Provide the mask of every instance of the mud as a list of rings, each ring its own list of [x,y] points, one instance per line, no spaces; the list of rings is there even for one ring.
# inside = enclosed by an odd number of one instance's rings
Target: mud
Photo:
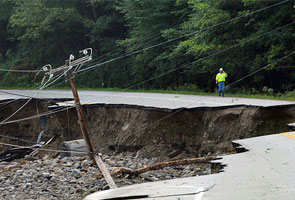
[[[277,133],[287,131],[287,124],[295,121],[295,105],[268,107],[242,106],[211,108],[198,108],[177,110],[163,109],[138,106],[97,104],[84,106],[84,110],[86,115],[91,139],[96,150],[106,154],[115,154],[125,152],[129,152],[135,156],[152,157],[160,157],[167,158],[171,155],[178,157],[183,157],[187,155],[200,156],[230,152],[233,151],[232,140],[264,135]],[[47,119],[47,127],[44,136],[44,140],[48,139],[55,134],[61,135],[52,148],[57,148],[62,141],[82,138],[75,109],[69,108],[70,109],[48,116]],[[39,118],[5,125],[1,125],[1,134],[17,137],[35,142],[40,131]],[[29,104],[15,117],[16,119],[36,114],[36,104],[40,113],[48,109],[48,101],[37,101]],[[2,108],[0,119],[2,120],[14,111],[18,105],[11,104]],[[19,144],[24,144],[24,142],[5,138],[1,138],[1,141]]]

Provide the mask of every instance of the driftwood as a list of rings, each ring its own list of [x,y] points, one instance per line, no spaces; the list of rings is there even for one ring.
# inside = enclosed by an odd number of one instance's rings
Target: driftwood
[[[161,169],[167,167],[182,165],[185,165],[197,163],[206,163],[210,161],[211,160],[217,158],[214,156],[210,156],[208,157],[194,158],[184,159],[172,161],[163,162],[159,163],[149,166],[145,166],[141,168],[137,169],[121,168],[111,173],[111,175],[117,177],[126,175],[133,176],[137,176],[142,173],[144,173],[148,171]],[[103,173],[98,173],[97,175],[96,173],[96,178],[100,179],[103,177],[102,174]]]

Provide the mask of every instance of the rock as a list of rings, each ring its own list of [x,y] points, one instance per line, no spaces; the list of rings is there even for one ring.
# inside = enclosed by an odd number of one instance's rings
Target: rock
[[[77,181],[73,179],[69,181],[69,184],[76,184],[77,182]]]
[[[58,179],[54,176],[52,177],[51,177],[50,181],[53,182],[57,182]]]
[[[142,173],[138,176],[141,178],[146,179],[144,178],[149,178],[150,176],[149,172],[144,172],[146,173]]]
[[[85,190],[81,189],[83,188],[78,188],[77,190],[76,188],[76,193],[85,193]]]
[[[144,180],[152,182],[153,182],[158,180],[160,180],[155,177],[148,177],[144,178]]]
[[[14,191],[16,189],[14,188],[16,187],[13,186],[9,187],[10,192],[11,191]]]
[[[34,160],[21,164],[17,162],[5,163],[0,163],[0,170],[1,170],[10,166],[10,170],[1,171],[0,176],[0,199],[38,199],[42,200],[53,199],[83,199],[86,195],[90,193],[108,189],[108,186],[104,178],[100,179],[96,179],[96,174],[100,172],[96,166],[91,166],[92,162],[85,156],[83,157],[67,157],[50,159],[52,158]],[[185,166],[167,167],[163,169],[149,171],[141,174],[137,177],[127,178],[115,178],[115,181],[119,187],[139,183],[170,179],[180,177],[193,176],[207,172],[211,165],[189,165]],[[128,167],[134,169],[140,168],[144,165],[150,165],[156,161],[156,159],[138,158],[133,158],[132,156],[123,154],[119,156],[112,156],[104,155],[103,157],[110,168],[111,171],[116,171],[121,167],[113,167],[116,166]],[[15,194],[15,198],[10,197]]]
[[[77,169],[74,169],[71,174],[71,176],[75,177],[76,178],[80,178],[81,176],[81,171]]]
[[[81,163],[81,165],[84,169],[89,167],[90,163],[88,160],[83,160]]]
[[[22,188],[25,189],[31,187],[33,185],[31,183],[27,183],[25,184],[24,184]]]
[[[21,174],[25,171],[23,170],[18,170],[17,169],[16,174]]]
[[[60,175],[59,180],[62,182],[66,182],[67,180],[65,177],[61,176]]]
[[[177,149],[179,150],[176,150],[168,154],[168,157],[171,158],[175,157],[183,152],[181,151],[183,150]]]
[[[53,169],[54,173],[59,174],[63,174],[64,172],[61,168],[57,167],[54,167]]]
[[[49,181],[53,175],[47,172],[43,172],[42,175],[43,177],[48,179]]]
[[[73,167],[76,169],[82,169],[82,166],[78,163],[76,163],[76,165],[75,163]]]
[[[69,159],[69,157],[66,157],[62,158],[63,163],[64,162],[67,162]]]

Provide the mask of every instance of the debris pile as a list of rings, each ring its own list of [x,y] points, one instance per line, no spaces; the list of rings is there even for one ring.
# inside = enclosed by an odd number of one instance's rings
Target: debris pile
[[[0,162],[0,199],[69,199],[81,199],[91,193],[102,190],[109,189],[104,178],[96,178],[100,172],[97,168],[92,166],[92,162],[86,157],[79,157],[51,158],[47,156],[42,159],[34,159],[29,157],[11,162]],[[117,185],[121,186],[139,183],[155,181],[194,176],[211,174],[211,163],[189,163],[185,165],[167,166],[156,170],[146,171],[131,177],[128,175],[118,177],[114,177]],[[143,167],[156,165],[157,159],[136,158],[131,156],[117,155],[119,156],[102,156],[109,170],[114,173],[123,167],[130,169],[138,169]]]

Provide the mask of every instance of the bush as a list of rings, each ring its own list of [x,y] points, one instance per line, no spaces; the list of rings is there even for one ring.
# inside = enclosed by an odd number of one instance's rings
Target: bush
[[[295,90],[291,91],[286,91],[283,96],[286,97],[295,97]]]

